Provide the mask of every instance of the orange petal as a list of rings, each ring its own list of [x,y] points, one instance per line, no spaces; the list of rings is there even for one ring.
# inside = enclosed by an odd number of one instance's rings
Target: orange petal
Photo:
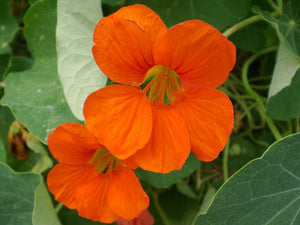
[[[154,53],[155,64],[162,64],[171,67],[179,76],[182,83],[185,88],[192,87],[210,87],[214,88],[220,86],[227,78],[235,63],[235,46],[224,36],[216,29],[210,25],[200,20],[193,20],[177,24],[168,30],[157,43]]]
[[[100,143],[104,144],[112,154],[121,159],[125,159],[133,154],[138,150],[144,147],[150,138],[152,126],[152,117],[150,105],[145,95],[138,88],[122,85],[110,85],[95,92],[88,96],[84,106],[84,113],[87,128],[93,132],[98,139]]]
[[[189,89],[180,95],[173,105],[176,110],[181,114],[185,121],[188,129],[193,153],[195,154],[197,158],[203,161],[211,161],[215,159],[223,149],[232,130],[234,121],[232,104],[229,98],[221,91],[209,88],[192,88],[194,89]]]
[[[93,52],[95,60],[102,71],[112,80],[118,83],[129,84],[138,83],[142,82],[148,69],[154,65],[153,54],[153,48],[156,41],[167,29],[166,27],[157,14],[145,6],[141,5],[131,5],[133,6],[124,7],[115,13],[102,19],[95,28]]]
[[[123,218],[118,219],[117,222],[118,225],[153,225],[154,223],[154,219],[153,217],[147,209],[146,209],[142,211],[138,217],[132,220],[127,220]]]
[[[173,170],[180,170],[189,154],[191,148],[189,138],[188,131],[186,127],[185,122],[181,115],[175,110],[171,107],[164,105],[155,104],[152,104],[153,118],[153,122],[152,135],[149,141],[145,147],[129,158],[133,160],[141,167],[146,170],[163,173],[167,173]]]
[[[115,168],[113,173],[111,176],[110,187],[108,191],[108,202],[109,206],[114,212],[127,220],[131,220],[136,217],[145,209],[149,206],[149,198],[143,189],[141,185],[133,171],[126,167],[120,166]]]
[[[99,221],[105,223],[111,223],[121,217],[115,213],[113,209],[109,207],[109,203],[110,199],[109,191],[111,187],[111,174],[99,174],[96,179],[91,180],[91,182],[87,183],[77,192],[78,200],[78,208],[79,216],[85,217],[91,219],[95,221]]]
[[[52,154],[58,161],[70,164],[80,164],[85,163],[91,158],[94,153],[96,149],[103,149],[104,147],[99,143],[94,135],[88,132],[86,128],[82,125],[75,123],[66,123],[57,127],[48,137],[48,146]]]
[[[120,217],[116,214],[108,207],[107,192],[109,185],[110,179],[108,175],[104,174],[99,175],[92,165],[88,165],[84,166],[80,165],[67,165],[63,163],[59,163],[48,174],[47,180],[49,191],[54,195],[56,200],[61,202],[69,208],[78,210],[80,216],[96,221],[102,221],[100,222],[111,223]]]

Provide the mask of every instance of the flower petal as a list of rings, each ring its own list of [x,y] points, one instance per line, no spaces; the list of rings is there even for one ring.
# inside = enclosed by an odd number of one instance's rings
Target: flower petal
[[[141,185],[133,171],[126,167],[120,166],[115,168],[113,173],[111,176],[110,187],[108,191],[108,205],[114,212],[127,220],[131,220],[136,217],[145,209],[149,206],[149,198],[143,189]]]
[[[193,87],[210,87],[214,88],[220,86],[227,78],[235,63],[235,46],[223,35],[216,29],[210,25],[200,20],[191,20],[175,25],[168,30],[157,43],[155,47],[154,54],[155,64],[162,64],[171,67],[179,76],[184,88]]]
[[[89,130],[93,132],[98,139],[100,143],[104,144],[112,154],[121,159],[127,158],[140,149],[143,148],[150,138],[152,126],[152,117],[150,105],[145,95],[138,88],[122,85],[110,85],[95,92],[88,96],[84,106],[84,114],[86,121],[86,125]]]
[[[195,154],[197,158],[203,161],[211,161],[215,159],[223,149],[232,130],[234,121],[232,104],[229,98],[221,91],[209,88],[192,88],[194,89],[189,89],[180,95],[173,105],[176,110],[181,114],[185,121],[188,129],[193,153]]]
[[[187,158],[189,154],[191,149],[188,132],[184,120],[178,112],[169,106],[157,104],[152,104],[153,120],[152,136],[146,146],[131,157],[129,159],[133,160],[142,168],[150,171],[163,173],[167,173],[173,170],[179,170],[182,166]]]
[[[55,197],[56,200],[61,202],[69,208],[78,210],[80,216],[97,221],[108,223],[113,222],[120,217],[112,211],[107,205],[107,191],[109,188],[110,177],[104,174],[99,175],[92,165],[81,166],[77,165],[67,165],[63,163],[59,163],[50,171],[47,178],[47,182],[49,190]]]
[[[48,146],[52,154],[58,161],[63,162],[69,164],[80,164],[85,163],[91,158],[94,153],[95,149],[103,149],[104,147],[99,143],[94,135],[88,132],[86,128],[82,125],[75,123],[66,123],[59,126],[49,135],[48,140]]]
[[[141,5],[131,5],[133,6],[124,7],[115,13],[102,19],[95,28],[93,52],[96,62],[104,74],[105,74],[112,80],[117,83],[130,84],[142,82],[148,69],[154,65],[153,54],[154,45],[156,41],[167,29],[166,27],[157,14],[145,6]]]
[[[118,225],[153,225],[154,223],[154,219],[153,217],[147,209],[146,209],[142,211],[138,217],[133,219],[134,220],[127,220],[123,218],[118,219],[117,222]]]

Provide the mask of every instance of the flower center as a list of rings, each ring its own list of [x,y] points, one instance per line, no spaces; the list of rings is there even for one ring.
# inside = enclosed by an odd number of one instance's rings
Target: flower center
[[[180,83],[178,74],[172,69],[170,67],[163,65],[156,65],[152,67],[152,68],[148,70],[145,78],[141,85],[143,89],[143,92],[147,94],[148,99],[152,102],[158,102],[167,104],[171,104],[175,99],[175,95],[180,93],[184,91]]]
[[[94,154],[92,158],[89,161],[89,163],[93,164],[98,173],[98,174],[112,172],[114,168],[118,166],[123,165],[122,161],[115,157],[105,148],[106,149],[97,149]]]

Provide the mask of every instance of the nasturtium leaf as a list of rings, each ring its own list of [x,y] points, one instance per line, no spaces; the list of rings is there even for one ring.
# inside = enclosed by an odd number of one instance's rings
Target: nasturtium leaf
[[[195,200],[197,199],[190,198],[178,192],[174,186],[170,189],[158,195],[158,202],[160,205],[163,211],[169,222],[168,224],[177,225],[191,225],[191,224],[199,209],[200,200]]]
[[[102,0],[102,4],[115,5],[117,5],[122,3],[126,0]]]
[[[40,183],[42,179],[40,175],[36,174],[28,173],[16,173],[12,171],[9,167],[4,164],[0,162],[0,200],[1,204],[0,211],[0,218],[1,224],[18,225],[32,225],[32,217],[34,205],[34,194],[35,190]]]
[[[5,164],[6,160],[6,152],[4,144],[1,138],[0,141],[0,162],[4,162]]]
[[[166,0],[160,1],[138,0],[127,0],[126,3],[131,5],[137,3],[146,5],[159,14],[159,15],[168,27],[170,27],[178,23],[188,20],[196,19],[200,19],[210,24],[220,30],[235,24],[245,17],[246,17],[250,10],[251,4],[250,0],[208,0],[187,1],[181,0],[182,1]]]
[[[279,48],[277,59],[269,91],[269,97],[267,105],[267,115],[275,119],[282,120],[287,120],[298,117],[300,116],[300,104],[299,100],[300,92],[300,58],[292,54],[287,50],[285,46],[281,44]]]
[[[193,153],[191,153],[181,170],[176,170],[166,174],[157,173],[143,170],[144,169],[139,168],[135,170],[136,173],[139,178],[155,187],[160,188],[165,188],[170,187],[170,186],[183,178],[188,176],[192,173],[199,167],[200,161],[195,157]]]
[[[300,224],[300,218],[299,210],[300,206],[300,147],[300,133],[286,137],[273,144],[265,153],[261,158],[253,160],[228,180],[217,193],[214,200],[207,213],[198,215],[195,221],[194,225],[211,224],[221,225],[230,224],[240,225],[251,224],[258,224],[262,225],[273,224]]]
[[[39,158],[32,169],[31,168],[31,172],[36,173],[41,173],[50,168],[53,166],[53,162],[52,161],[49,157],[46,149],[42,144],[33,134],[29,134],[26,142],[27,146],[37,154],[39,155]]]
[[[40,0],[28,0],[31,5]]]
[[[32,225],[43,225],[46,223],[50,225],[61,225],[61,224],[53,207],[53,205],[49,194],[43,181],[37,187],[35,191],[34,198],[34,205],[32,221]]]
[[[279,93],[274,96],[269,98],[267,106],[267,110],[266,113],[272,118],[280,120],[291,120],[289,119],[300,117],[300,103],[299,99],[300,93],[300,67],[296,72],[292,80],[290,85],[282,89]]]
[[[250,25],[238,31],[229,37],[229,38],[235,45],[238,48],[253,52],[272,46],[276,43],[277,39],[276,34],[273,28],[268,24],[263,21],[264,22],[258,22]]]
[[[198,199],[198,197],[195,192],[192,188],[189,183],[185,182],[180,182],[176,183],[177,190],[184,195],[185,195],[191,198]]]
[[[203,198],[203,200],[199,210],[199,213],[206,213],[210,205],[214,198],[216,191],[216,189],[214,187],[210,186],[207,190]]]
[[[58,0],[57,12],[58,16],[56,33],[57,47],[58,72],[63,88],[66,99],[74,115],[80,120],[84,120],[83,113],[83,107],[85,99],[89,94],[106,85],[107,78],[101,71],[95,62],[92,52],[94,28],[102,17],[102,13],[101,2],[98,0],[74,1],[70,0]]]
[[[14,35],[18,29],[18,25],[17,20],[13,17],[11,8],[10,7],[8,1],[4,0],[0,0],[0,34],[1,32],[0,39],[0,54],[8,53],[9,51],[9,45],[12,40]]]
[[[8,148],[9,144],[8,139],[8,134],[9,128],[11,124],[15,119],[12,114],[9,108],[5,106],[0,105],[0,141],[2,144],[2,149],[0,146],[0,152],[1,158],[0,156],[2,162],[6,162],[7,157],[6,156],[6,152]]]
[[[3,54],[1,55],[0,56],[0,82],[3,81],[4,77],[4,72],[5,72],[9,62],[9,54]],[[0,97],[1,99],[1,95]]]
[[[58,215],[63,225],[101,225],[106,225],[100,222],[95,222],[91,220],[79,216],[77,210],[70,209],[66,207],[64,207],[59,211]],[[118,225],[115,223],[113,223],[109,225]]]
[[[9,64],[7,70],[4,72],[7,74],[13,72],[19,72],[27,70],[31,68],[34,62],[34,60],[33,59],[21,56],[12,56],[11,58],[10,56]]]
[[[5,95],[2,103],[10,106],[16,117],[20,121],[37,137],[46,144],[48,134],[61,123],[68,122],[77,121],[71,112],[65,100],[60,82],[57,74],[55,33],[56,23],[56,0],[41,0],[32,5],[26,14],[24,20],[25,26],[24,31],[26,40],[31,51],[35,58],[35,62],[32,68],[23,72],[15,72],[9,75],[5,82]]]
[[[294,54],[298,56],[300,56],[300,28],[299,30],[300,22],[300,15],[299,11],[300,7],[300,1],[298,0],[290,0],[284,7],[280,19],[276,19],[272,17],[269,13],[262,10],[257,7],[253,8],[255,13],[259,13],[262,17],[262,18],[268,22],[274,27],[281,42],[285,44],[288,49]]]

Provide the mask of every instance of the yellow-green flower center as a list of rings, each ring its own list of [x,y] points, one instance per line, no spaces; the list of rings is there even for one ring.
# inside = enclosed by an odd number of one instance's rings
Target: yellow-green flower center
[[[144,86],[143,91],[148,94],[147,95],[150,102],[159,102],[163,103],[168,104],[172,103],[175,99],[175,95],[180,93],[184,91],[180,83],[178,74],[172,69],[170,67],[163,65],[156,65],[154,66],[148,70],[145,78],[141,85]]]
[[[98,173],[98,174],[112,172],[115,167],[122,165],[124,165],[121,160],[120,160],[112,155],[107,149],[97,149],[94,154],[92,158],[89,161],[89,163],[93,164]]]

